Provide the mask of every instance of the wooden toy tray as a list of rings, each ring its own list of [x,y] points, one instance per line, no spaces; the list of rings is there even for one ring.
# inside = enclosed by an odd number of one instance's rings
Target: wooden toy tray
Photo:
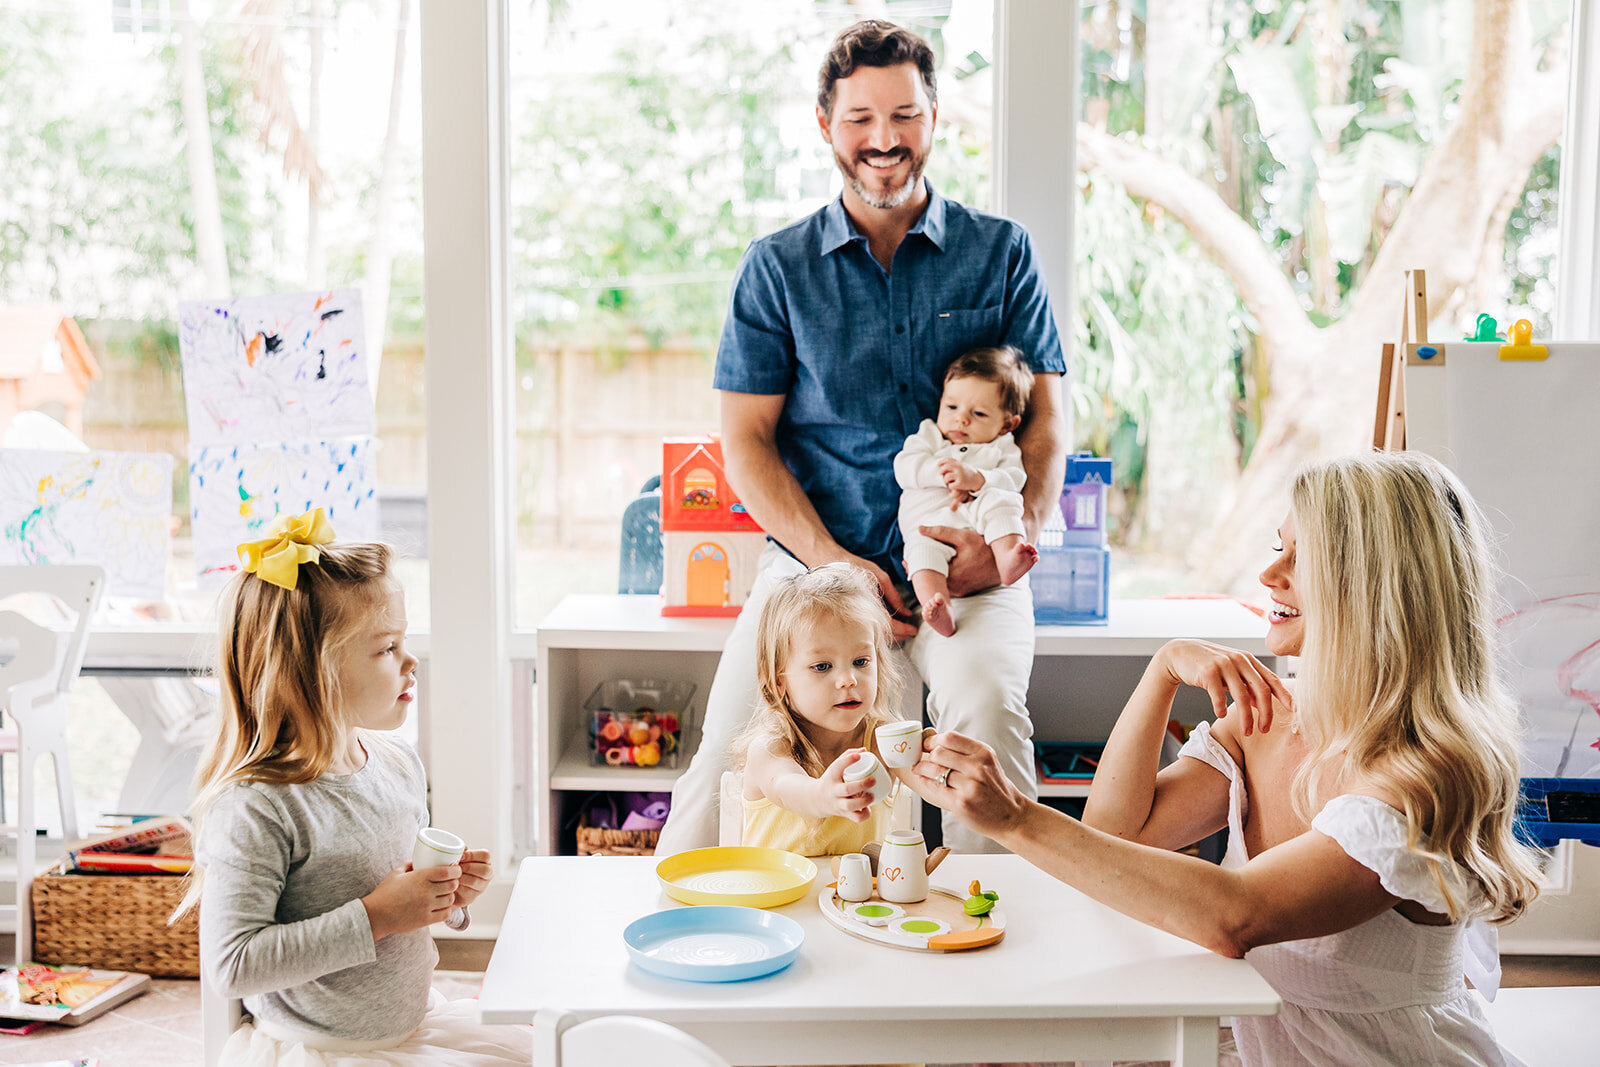
[[[837,895],[836,888],[830,885],[818,893],[819,908],[829,923],[852,936],[892,947],[916,951],[949,952],[985,947],[1001,941],[1005,932],[1005,916],[998,906],[984,916],[968,916],[962,906],[968,894],[940,886],[930,886],[929,896],[923,901],[907,904],[891,904],[882,900],[875,889],[868,901],[857,903],[842,901]]]

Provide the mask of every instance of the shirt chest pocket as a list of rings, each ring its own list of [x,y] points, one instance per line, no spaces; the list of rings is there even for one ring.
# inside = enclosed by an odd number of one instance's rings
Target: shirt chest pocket
[[[939,367],[943,368],[963,353],[974,348],[998,346],[1002,341],[1002,307],[997,306],[987,308],[937,311],[934,316],[932,352]]]

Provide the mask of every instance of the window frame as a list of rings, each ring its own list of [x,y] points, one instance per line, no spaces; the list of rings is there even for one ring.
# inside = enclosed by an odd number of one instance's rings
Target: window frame
[[[480,0],[457,5],[421,4],[427,407],[432,601],[429,712],[420,730],[437,823],[496,850],[500,881],[508,888],[518,856],[529,854],[533,663],[537,631],[513,625],[513,338],[509,308],[507,114],[509,6],[506,0]],[[1047,0],[995,0],[995,210],[1027,225],[1044,271],[1066,344],[1071,337],[1074,196],[1076,123],[1076,110],[1078,4]],[[1563,144],[1557,322],[1566,337],[1600,337],[1600,14],[1573,0],[1569,107]]]

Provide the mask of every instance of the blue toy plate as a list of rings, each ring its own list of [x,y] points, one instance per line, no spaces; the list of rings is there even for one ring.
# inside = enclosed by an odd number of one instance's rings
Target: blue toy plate
[[[738,906],[707,905],[667,909],[643,917],[626,926],[623,935],[629,955],[640,968],[673,979],[707,982],[730,982],[759,977],[785,968],[795,959],[804,940],[804,929],[794,920],[767,910]]]

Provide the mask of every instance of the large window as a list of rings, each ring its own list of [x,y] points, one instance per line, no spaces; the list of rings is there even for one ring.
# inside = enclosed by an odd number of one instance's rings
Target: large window
[[[0,311],[52,314],[75,322],[100,373],[78,395],[39,403],[19,422],[0,410],[8,445],[161,453],[173,457],[171,552],[159,596],[113,596],[106,607],[109,622],[135,626],[167,620],[200,624],[210,617],[216,589],[197,579],[190,514],[189,439],[178,347],[178,302],[355,286],[363,296],[369,369],[376,381],[376,493],[384,536],[407,554],[401,565],[413,625],[428,625],[425,436],[422,396],[422,272],[419,78],[414,6],[406,0],[343,3],[338,0],[147,0],[96,4],[12,3],[0,6]],[[96,684],[86,681],[75,694],[72,766],[86,826],[96,812],[113,809],[137,736]]]
[[[1555,220],[1571,6],[1563,0],[1489,4],[1460,0],[1322,2],[1235,0],[1201,5],[1180,0],[1086,0],[1081,6],[1075,409],[1079,443],[1116,459],[1114,588],[1129,592],[1257,592],[1254,577],[1286,506],[1289,477],[1300,462],[1346,452],[1370,442],[1381,343],[1397,339],[1405,269],[1426,269],[1433,337],[1471,335],[1479,312],[1508,322],[1528,317],[1538,336],[1551,336],[1557,232]]]
[[[517,621],[531,626],[567,592],[616,592],[621,515],[648,477],[659,474],[662,436],[715,432],[719,414],[710,374],[733,270],[749,241],[816,210],[839,192],[841,179],[814,118],[816,73],[832,37],[863,14],[855,6],[796,1],[653,0],[573,5],[515,5],[512,9],[510,108],[512,279],[516,333]],[[958,0],[950,3],[889,3],[885,14],[927,35],[939,56],[940,134],[927,174],[943,193],[983,208],[990,203],[992,2]]]

